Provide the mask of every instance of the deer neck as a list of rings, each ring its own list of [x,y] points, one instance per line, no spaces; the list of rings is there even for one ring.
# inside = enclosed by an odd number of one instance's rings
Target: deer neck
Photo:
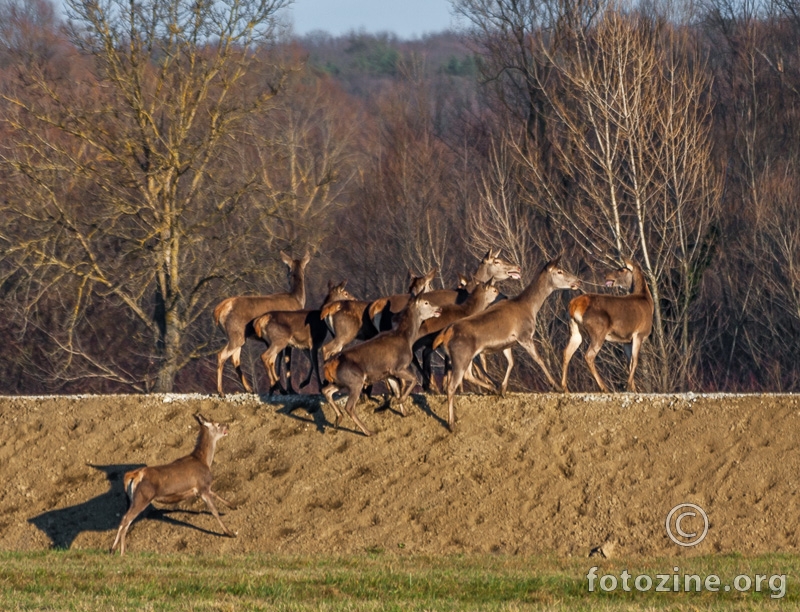
[[[515,299],[518,303],[523,303],[530,307],[533,312],[538,312],[545,300],[555,289],[550,280],[550,275],[546,269],[538,275],[536,279],[529,284]]]
[[[301,309],[305,307],[306,295],[304,280],[304,269],[293,271],[292,278],[291,294],[299,304]]]
[[[410,343],[419,331],[422,322],[418,308],[409,304],[400,320],[396,329],[398,335],[408,338]]]
[[[475,289],[473,289],[472,292],[462,306],[464,314],[468,316],[476,313],[480,310],[481,304],[483,300],[483,296],[478,296]]]
[[[490,274],[488,270],[488,266],[483,263],[481,263],[466,286],[466,287],[470,292],[476,287],[478,283],[482,282],[486,282],[494,278]]]
[[[630,295],[634,295],[645,296],[652,299],[649,288],[645,279],[643,270],[637,266],[633,266],[632,275],[632,286]]]
[[[215,454],[216,439],[213,438],[206,427],[202,426],[195,448],[191,455],[210,468]]]

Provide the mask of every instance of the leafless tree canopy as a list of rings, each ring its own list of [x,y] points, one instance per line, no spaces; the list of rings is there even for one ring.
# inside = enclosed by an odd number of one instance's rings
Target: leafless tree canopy
[[[800,114],[800,14],[797,3],[663,2],[452,0],[464,30],[412,41],[362,34],[293,38],[285,23],[288,0],[230,0],[226,2],[67,0],[63,23],[48,0],[0,0],[0,304],[6,349],[0,360],[4,392],[213,389],[213,356],[224,340],[212,324],[211,309],[224,297],[286,290],[279,251],[316,253],[308,267],[309,304],[316,308],[329,281],[349,280],[348,289],[362,299],[405,290],[408,272],[438,268],[437,287],[454,287],[458,273],[470,273],[486,250],[498,248],[523,267],[523,281],[506,281],[502,291],[513,296],[552,257],[562,252],[568,268],[589,282],[598,282],[622,256],[641,262],[655,301],[654,329],[644,346],[636,381],[643,390],[796,390],[800,384],[800,367],[795,357],[800,336]],[[555,371],[567,339],[566,295],[545,303],[536,322],[542,359]],[[625,353],[608,347],[597,358],[604,378],[619,389],[625,378]],[[539,369],[528,360],[511,381],[519,389],[547,389]],[[588,370],[575,364],[573,389],[594,389]],[[258,377],[254,352],[243,363]]]

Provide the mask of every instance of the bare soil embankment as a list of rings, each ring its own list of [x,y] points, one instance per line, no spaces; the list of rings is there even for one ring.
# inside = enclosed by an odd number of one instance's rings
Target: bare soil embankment
[[[359,413],[378,434],[370,439],[357,434],[346,419],[343,430],[332,431],[317,397],[290,398],[287,403],[267,403],[254,396],[113,396],[0,398],[0,549],[27,551],[52,547],[109,548],[126,502],[121,483],[121,473],[137,465],[165,463],[192,451],[197,429],[193,413],[231,423],[231,434],[219,443],[214,466],[215,490],[238,504],[223,520],[240,535],[235,540],[215,535],[219,529],[201,501],[151,509],[130,529],[128,550],[209,552],[358,553],[373,549],[418,554],[477,553],[587,555],[591,549],[612,542],[615,556],[788,552],[800,550],[800,447],[800,397],[788,395],[745,396],[512,394],[507,397],[459,396],[459,428],[454,435],[445,430],[446,404],[441,396],[418,396],[406,419],[391,410],[375,412],[378,403],[360,404]],[[664,519],[673,505],[690,501],[704,508],[711,523],[707,538],[696,548],[680,548],[667,538]],[[688,517],[681,527],[687,531],[698,525]]]

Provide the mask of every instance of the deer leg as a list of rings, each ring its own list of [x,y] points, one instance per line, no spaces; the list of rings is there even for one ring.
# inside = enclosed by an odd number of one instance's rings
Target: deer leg
[[[559,389],[557,384],[551,375],[544,361],[538,353],[532,335],[529,339],[523,342],[519,342],[521,346],[525,349],[536,363],[540,366],[552,388]]]
[[[216,507],[213,502],[212,495],[207,492],[203,492],[200,496],[203,500],[208,508],[216,519],[225,534],[230,537],[236,537],[235,533],[230,531],[223,523]]]
[[[339,408],[336,404],[333,399],[333,394],[337,392],[339,389],[334,383],[330,383],[322,389],[323,396],[325,396],[329,404],[334,410],[336,416],[334,423],[334,429],[338,429],[339,424],[342,416],[342,413]]]
[[[348,400],[345,407],[346,411],[350,417],[366,436],[372,436],[373,432],[368,429],[360,419],[355,411],[355,407],[361,395],[363,384],[363,382],[348,389],[349,393]]]
[[[394,373],[396,376],[407,384],[404,385],[405,389],[401,391],[399,402],[399,408],[402,416],[406,417],[406,411],[404,405],[405,400],[408,398],[417,382],[417,379],[414,371],[410,367],[404,370],[400,370]]]
[[[112,555],[119,544],[120,550],[120,556],[124,555],[125,551],[125,537],[130,526],[137,516],[149,505],[151,500],[143,496],[138,496],[134,495],[134,499],[130,501],[130,506],[122,519],[115,539],[110,551]]]
[[[401,386],[393,376],[390,376],[385,379],[385,381],[388,387],[390,396],[400,397],[402,393],[402,389]]]
[[[292,395],[298,394],[293,387],[292,376],[292,369],[291,367],[293,350],[291,346],[287,346],[284,350],[284,362],[286,366],[285,368],[286,388],[288,393]]]
[[[595,359],[604,341],[605,334],[601,335],[591,336],[590,344],[585,354],[585,360],[590,370],[602,392],[608,392],[608,389],[597,371],[595,364]]]
[[[236,508],[235,504],[232,503],[223,498],[219,495],[213,491],[209,489],[209,494],[216,500],[221,502],[231,509],[235,509]]]
[[[572,357],[582,342],[582,336],[577,322],[570,318],[570,338],[567,345],[564,350],[562,366],[562,376],[561,385],[564,393],[568,393],[567,378],[568,367]]]
[[[501,397],[505,395],[511,372],[513,368],[514,364],[512,350],[510,347],[503,350],[502,352],[505,357],[507,361],[507,369],[500,387],[500,391],[499,392]]]
[[[252,389],[245,377],[241,368],[241,346],[238,346],[233,352],[231,356],[234,366],[235,370],[239,376],[240,380],[245,389],[247,393],[252,393]]]
[[[217,354],[217,389],[220,396],[224,397],[223,385],[222,384],[224,365],[227,360],[236,352],[237,348],[231,348],[230,344],[228,344]]]
[[[492,393],[497,393],[497,387],[490,381],[486,381],[476,376],[473,367],[475,363],[473,359],[468,365],[464,375],[464,380],[487,390]]]
[[[496,388],[488,373],[487,355],[484,353],[480,353],[477,362],[481,368],[475,368],[474,372],[476,376],[488,384],[492,385],[492,388]],[[473,358],[473,364],[475,361]]]
[[[454,398],[457,390],[461,384],[473,356],[469,355],[466,359],[460,357],[457,350],[450,350],[455,347],[451,347],[447,350],[450,357],[450,363],[451,367],[447,384],[448,412],[448,427],[451,432],[454,431],[456,420]]]
[[[266,351],[262,353],[261,358],[267,372],[269,380],[269,393],[273,394],[275,390],[279,385],[280,381],[280,377],[276,369],[276,359],[283,347],[277,342],[273,342]]]
[[[631,348],[631,354],[629,375],[628,382],[628,390],[632,392],[636,392],[636,388],[634,380],[634,375],[638,362],[638,357],[642,342],[641,338],[638,334],[634,334],[632,339]]]

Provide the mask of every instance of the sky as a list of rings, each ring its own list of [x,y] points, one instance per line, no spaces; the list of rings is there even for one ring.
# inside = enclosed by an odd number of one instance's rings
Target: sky
[[[362,29],[370,33],[386,31],[392,32],[401,38],[415,38],[427,33],[442,31],[457,25],[451,13],[451,6],[449,0],[295,0],[290,10],[295,34],[302,36],[314,30],[324,30],[335,36]]]

